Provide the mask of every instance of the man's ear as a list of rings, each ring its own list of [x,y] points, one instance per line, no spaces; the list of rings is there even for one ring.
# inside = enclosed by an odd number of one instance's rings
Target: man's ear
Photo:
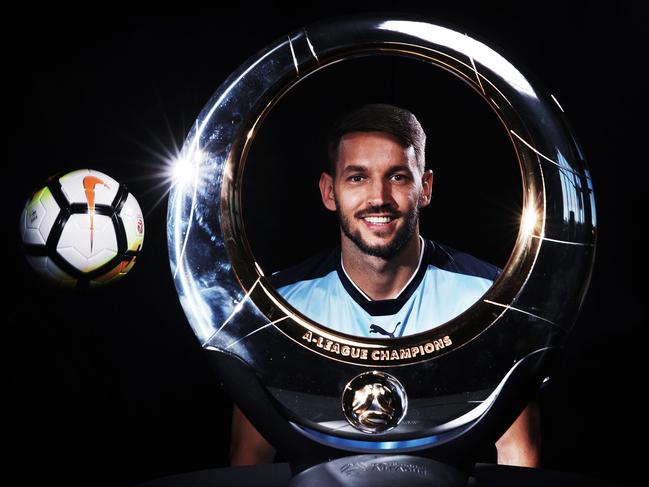
[[[422,192],[419,204],[419,208],[422,208],[426,206],[430,203],[432,195],[433,175],[433,171],[429,169],[430,170],[425,170],[422,176]]]
[[[322,202],[326,208],[332,211],[336,211],[336,206],[334,197],[333,178],[329,173],[323,172],[320,177],[319,186],[321,194]]]

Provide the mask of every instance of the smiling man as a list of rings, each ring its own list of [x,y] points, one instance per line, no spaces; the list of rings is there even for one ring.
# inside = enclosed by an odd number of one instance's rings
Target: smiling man
[[[483,295],[500,273],[500,269],[467,254],[419,236],[419,212],[431,202],[433,172],[425,169],[425,133],[415,116],[405,109],[383,104],[370,104],[353,111],[337,124],[328,140],[329,170],[321,174],[319,187],[324,207],[337,213],[340,229],[340,246],[271,276],[270,280],[280,294],[301,313],[333,330],[359,337],[394,338],[427,331],[449,321],[465,311]],[[531,403],[496,445],[499,463],[526,466],[538,466],[539,423],[537,405]],[[273,460],[274,451],[236,407],[233,418],[231,461],[234,466]]]
[[[478,300],[493,283],[501,270],[469,255],[423,238],[419,234],[419,211],[431,202],[433,172],[425,169],[425,133],[412,112],[388,105],[375,104],[364,106],[350,114],[337,124],[329,139],[329,171],[322,173],[319,184],[323,205],[337,214],[340,226],[340,246],[272,276],[271,283],[288,302],[306,316],[337,331],[361,337],[400,337],[430,330],[456,317]]]

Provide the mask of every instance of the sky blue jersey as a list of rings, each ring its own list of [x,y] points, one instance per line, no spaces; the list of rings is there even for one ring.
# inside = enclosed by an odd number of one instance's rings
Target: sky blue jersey
[[[462,313],[478,300],[494,282],[501,270],[470,255],[420,237],[423,244],[417,269],[405,286],[394,299],[371,300],[348,276],[343,266],[340,247],[317,255],[293,267],[272,275],[270,281],[284,298],[295,308],[309,318],[333,330],[360,337],[382,338],[407,336],[435,328]]]

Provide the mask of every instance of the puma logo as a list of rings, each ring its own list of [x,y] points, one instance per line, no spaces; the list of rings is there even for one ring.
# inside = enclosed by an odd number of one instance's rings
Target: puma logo
[[[379,326],[374,324],[371,324],[369,329],[370,333],[378,333],[382,335],[388,336],[392,338],[395,338],[395,333],[397,329],[401,324],[401,322],[398,322],[395,326],[393,331],[391,333]]]

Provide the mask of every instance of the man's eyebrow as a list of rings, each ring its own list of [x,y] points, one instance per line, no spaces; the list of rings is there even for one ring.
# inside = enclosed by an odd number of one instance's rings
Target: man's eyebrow
[[[343,172],[368,172],[368,167],[364,165],[347,165],[343,170]],[[407,171],[411,172],[411,167],[407,164],[396,164],[389,167],[388,170],[390,172],[403,171]]]
[[[389,171],[392,172],[405,170],[411,172],[411,169],[409,165],[407,164],[395,164],[389,168]]]
[[[350,166],[346,166],[343,170],[343,172],[365,172],[367,171],[367,167],[362,165],[348,165]]]

